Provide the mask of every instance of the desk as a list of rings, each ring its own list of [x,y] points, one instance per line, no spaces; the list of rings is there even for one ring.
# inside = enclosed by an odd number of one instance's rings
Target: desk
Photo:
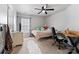
[[[12,43],[13,47],[14,47],[18,45],[22,45],[23,43],[23,33],[21,32],[12,32],[11,35],[13,41],[13,45]]]
[[[75,34],[63,33],[64,35],[68,37],[68,36],[71,37],[79,38],[79,35]]]
[[[72,45],[72,47],[70,51],[67,53],[70,54],[74,51],[72,50],[76,50],[77,53],[79,53],[79,46],[78,48],[79,42],[79,35],[74,34],[76,35],[73,34],[65,33],[62,33],[67,37],[68,37]]]

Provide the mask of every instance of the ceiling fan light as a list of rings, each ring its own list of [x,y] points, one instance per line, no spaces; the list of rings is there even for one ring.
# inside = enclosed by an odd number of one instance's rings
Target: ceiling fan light
[[[44,9],[42,12],[43,13],[45,13]]]

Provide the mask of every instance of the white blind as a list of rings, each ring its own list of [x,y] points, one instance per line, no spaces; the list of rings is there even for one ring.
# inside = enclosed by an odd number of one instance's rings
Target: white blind
[[[24,33],[29,33],[30,27],[29,28],[30,24],[30,19],[28,19],[22,18],[21,21],[21,31]]]

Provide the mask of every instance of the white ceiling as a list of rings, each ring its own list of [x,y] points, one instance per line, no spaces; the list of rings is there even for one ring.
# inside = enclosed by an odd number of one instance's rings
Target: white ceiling
[[[13,5],[12,5],[14,9],[18,12],[30,15],[36,15],[43,16],[48,16],[54,14],[63,10],[69,6],[68,4],[48,4],[48,8],[54,8],[56,10],[52,11],[48,11],[48,14],[47,15],[44,13],[38,14],[39,10],[35,10],[35,8],[40,8],[45,4],[15,4]]]

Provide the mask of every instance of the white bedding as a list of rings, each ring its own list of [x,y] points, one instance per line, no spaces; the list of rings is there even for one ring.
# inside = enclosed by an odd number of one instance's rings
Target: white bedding
[[[48,29],[43,31],[37,30],[32,30],[32,34],[36,37],[35,38],[39,39],[40,38],[52,36],[52,34],[51,29]]]

